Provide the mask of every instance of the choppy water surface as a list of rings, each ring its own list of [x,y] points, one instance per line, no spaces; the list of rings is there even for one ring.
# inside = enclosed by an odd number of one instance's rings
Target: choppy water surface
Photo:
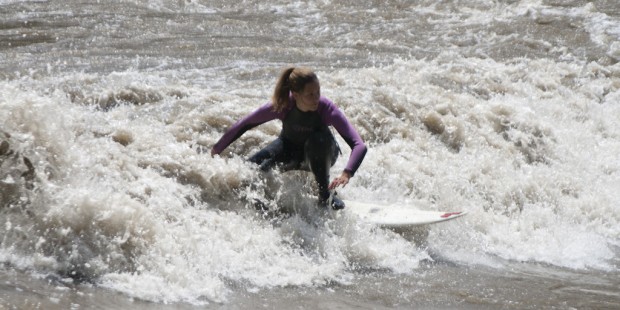
[[[7,308],[127,308],[131,309],[210,308],[516,308],[583,308],[612,309],[620,307],[620,124],[620,7],[615,0],[587,1],[238,1],[0,1],[0,286],[0,305]],[[429,210],[467,210],[467,217],[431,227],[425,238],[372,228],[347,215],[323,214],[314,208],[309,177],[302,173],[273,173],[264,178],[243,159],[279,134],[276,121],[249,131],[220,157],[211,158],[207,151],[229,125],[268,100],[279,71],[290,63],[314,67],[325,94],[342,108],[371,148],[361,168],[340,195],[347,199],[406,204]],[[289,217],[263,217],[246,205],[244,196],[272,200],[272,207],[293,211]],[[341,171],[348,153],[347,148],[332,172]]]

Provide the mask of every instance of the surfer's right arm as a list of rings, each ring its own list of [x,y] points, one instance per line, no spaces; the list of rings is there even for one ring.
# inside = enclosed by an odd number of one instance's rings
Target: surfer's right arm
[[[267,103],[243,118],[230,127],[211,149],[211,156],[218,155],[232,143],[247,131],[257,126],[280,117],[280,114],[274,111],[272,103]]]

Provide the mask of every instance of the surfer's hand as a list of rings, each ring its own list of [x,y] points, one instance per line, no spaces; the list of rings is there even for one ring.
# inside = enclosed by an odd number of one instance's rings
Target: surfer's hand
[[[211,157],[215,157],[213,156],[218,155],[213,147],[211,150]]]
[[[350,177],[351,177],[349,173],[345,171],[343,171],[341,175],[333,180],[329,186],[329,189],[332,190],[341,185],[344,187],[347,183],[348,184]]]

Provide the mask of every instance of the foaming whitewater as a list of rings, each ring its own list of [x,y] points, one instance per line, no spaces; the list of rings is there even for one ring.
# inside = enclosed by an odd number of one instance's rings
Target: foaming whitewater
[[[76,76],[77,79],[94,79],[99,92],[105,94],[96,98],[88,94],[64,93],[68,81],[54,81],[36,90],[23,93],[22,88],[39,84],[29,79],[5,84],[3,91],[11,101],[5,103],[3,138],[10,147],[10,158],[16,163],[26,159],[32,163],[36,176],[30,192],[27,185],[14,186],[14,195],[5,198],[2,257],[8,263],[44,274],[57,274],[66,279],[91,281],[142,299],[165,302],[182,301],[193,302],[224,301],[233,284],[250,290],[284,286],[309,286],[350,282],[354,268],[375,268],[411,273],[421,260],[429,258],[426,252],[393,233],[374,230],[344,216],[326,217],[315,210],[312,198],[298,197],[299,190],[283,194],[286,199],[300,199],[296,207],[308,210],[278,221],[266,220],[246,205],[241,194],[249,183],[260,183],[258,172],[240,157],[212,158],[202,151],[217,139],[223,123],[230,123],[232,118],[221,119],[221,110],[234,109],[245,97],[220,94],[179,98],[178,93],[191,93],[197,90],[179,88],[169,94],[150,85],[154,80],[134,82],[131,88],[114,89],[118,73],[108,77]],[[14,180],[26,181],[19,167],[13,167],[4,176],[3,186],[15,185]],[[278,133],[268,126],[266,132],[257,131],[254,145],[240,148],[256,148],[260,141]],[[204,102],[219,97],[237,102],[221,106]],[[291,176],[302,187],[306,176]],[[261,190],[248,190],[254,195],[265,195]],[[136,78],[134,74],[128,73],[120,80]],[[134,105],[128,98],[138,98]],[[147,98],[158,98],[154,103]]]
[[[3,156],[15,164],[3,169],[3,188],[12,188],[8,195],[3,194],[2,259],[7,263],[44,274],[57,274],[64,278],[86,280],[143,299],[164,302],[185,301],[195,303],[224,300],[235,286],[251,291],[280,286],[310,286],[354,282],[357,269],[380,269],[398,273],[414,273],[421,262],[434,256],[466,264],[501,265],[501,260],[545,263],[562,267],[617,270],[619,179],[620,128],[611,116],[619,113],[618,68],[602,68],[594,64],[559,64],[545,60],[528,60],[507,64],[446,54],[433,60],[399,60],[389,67],[318,72],[327,96],[339,103],[371,147],[363,166],[350,185],[340,191],[341,197],[357,200],[413,204],[431,210],[467,210],[470,215],[430,231],[424,248],[392,232],[374,229],[344,215],[325,215],[314,208],[310,183],[305,173],[271,173],[266,179],[242,159],[278,134],[277,124],[262,125],[236,142],[225,156],[212,158],[206,151],[229,124],[264,101],[265,93],[252,94],[253,85],[241,84],[236,92],[205,91],[164,74],[115,73],[108,76],[78,75],[42,80],[27,78],[3,83],[3,140],[10,146]],[[295,208],[290,217],[263,218],[243,198],[252,196],[272,199],[275,208]],[[333,171],[341,170],[348,154],[346,149]],[[74,84],[85,85],[75,94]]]
[[[537,265],[553,276],[567,270],[591,275],[620,273],[620,122],[620,76],[617,10],[611,0],[585,4],[556,5],[554,1],[482,1],[398,3],[379,8],[363,2],[354,8],[345,1],[296,2],[138,1],[123,4],[124,14],[109,14],[117,5],[77,5],[74,12],[66,4],[12,1],[0,1],[7,44],[0,46],[0,230],[0,261],[7,269],[69,286],[83,283],[138,299],[163,303],[204,304],[226,302],[246,293],[261,296],[277,289],[335,288],[383,296],[383,303],[399,305],[412,299],[435,300],[436,294],[447,294],[437,304],[467,295],[465,285],[449,290],[450,283],[472,283],[464,271],[489,269],[498,274],[515,266],[533,274]],[[231,124],[268,100],[280,69],[289,63],[300,63],[317,69],[323,94],[340,106],[368,144],[370,150],[354,179],[337,193],[344,199],[407,205],[425,210],[468,211],[467,216],[431,227],[427,234],[408,236],[370,226],[347,214],[316,209],[313,179],[304,172],[262,173],[244,159],[279,135],[280,125],[274,121],[247,132],[220,156],[210,157],[209,150]],[[344,141],[337,137],[343,152],[331,173],[342,171],[350,151]],[[271,212],[257,212],[251,205],[252,198],[267,201]],[[593,287],[607,296],[619,296],[609,286]],[[7,19],[14,8],[27,23]],[[559,286],[569,294],[580,289]],[[496,298],[511,302],[509,293]],[[537,276],[524,278],[535,286]],[[465,296],[475,306],[476,298]]]

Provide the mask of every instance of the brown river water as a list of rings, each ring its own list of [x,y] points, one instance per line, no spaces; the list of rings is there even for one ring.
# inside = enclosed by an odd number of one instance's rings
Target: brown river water
[[[620,308],[620,57],[620,6],[616,0],[310,1],[210,1],[202,0],[32,1],[0,0],[0,309],[612,309]],[[327,214],[314,207],[311,177],[302,172],[261,174],[244,159],[279,135],[279,124],[272,122],[250,130],[218,157],[207,153],[229,125],[269,100],[278,73],[289,64],[313,67],[321,80],[322,93],[342,109],[370,148],[361,168],[339,195],[345,199],[445,211],[468,211],[467,216],[424,228],[417,234],[402,234],[369,225],[345,211]],[[263,216],[244,201],[249,196],[268,200],[271,208],[286,211],[281,216]],[[344,167],[350,151],[340,139],[343,153],[332,169],[333,176]]]

